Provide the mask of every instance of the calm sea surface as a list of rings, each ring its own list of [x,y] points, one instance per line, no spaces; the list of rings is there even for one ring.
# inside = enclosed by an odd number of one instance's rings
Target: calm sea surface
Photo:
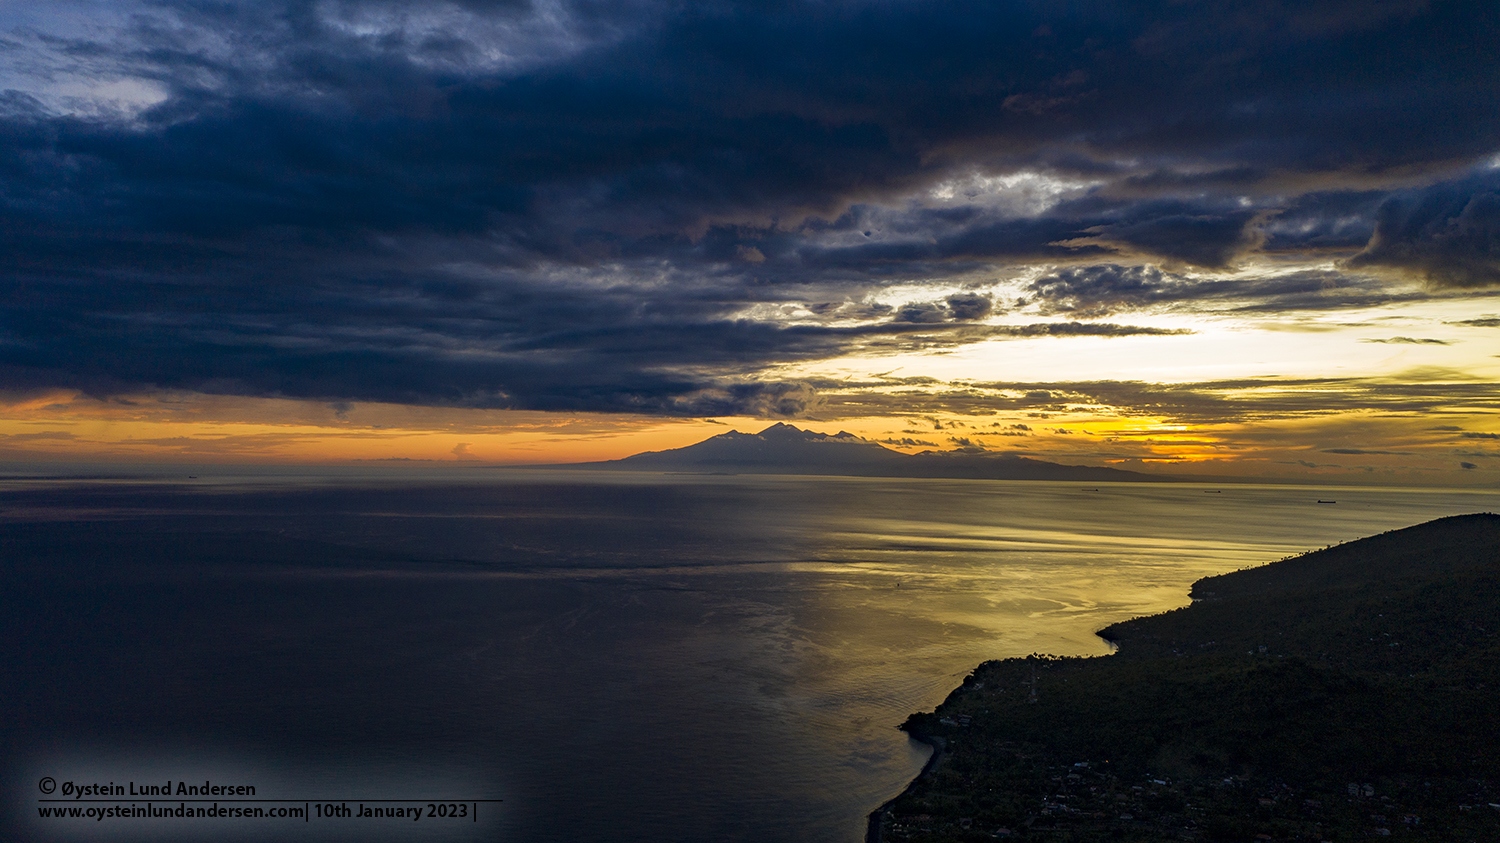
[[[868,812],[904,787],[927,755],[895,728],[911,711],[933,707],[981,660],[1033,653],[1106,654],[1094,631],[1114,621],[1184,605],[1192,580],[1449,514],[1500,509],[1496,491],[866,479],[636,475],[474,469],[430,472],[200,469],[0,474],[0,750],[11,833],[37,839],[651,841],[859,841]],[[258,797],[367,806],[487,799],[475,819],[38,819],[39,780],[66,782],[255,784]]]

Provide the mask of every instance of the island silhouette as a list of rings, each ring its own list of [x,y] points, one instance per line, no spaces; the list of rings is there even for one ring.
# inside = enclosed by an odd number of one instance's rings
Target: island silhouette
[[[785,423],[776,423],[757,433],[726,432],[689,446],[662,451],[646,452],[617,460],[555,465],[546,468],[741,474],[772,474],[953,479],[1036,480],[1090,482],[1164,482],[1175,478],[1114,468],[1059,464],[1011,454],[968,448],[951,451],[928,450],[910,455],[843,431],[831,435],[804,430]]]

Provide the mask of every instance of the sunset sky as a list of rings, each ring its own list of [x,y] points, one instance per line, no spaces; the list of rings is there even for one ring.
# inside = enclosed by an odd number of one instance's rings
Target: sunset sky
[[[1500,482],[1500,23],[1493,3],[1433,0],[1085,2],[655,2],[651,0],[325,0],[0,0],[0,460],[320,463],[359,460],[526,463],[608,459],[784,421],[829,434],[843,429],[905,451],[966,448],[1146,471],[1333,481],[1492,486]]]

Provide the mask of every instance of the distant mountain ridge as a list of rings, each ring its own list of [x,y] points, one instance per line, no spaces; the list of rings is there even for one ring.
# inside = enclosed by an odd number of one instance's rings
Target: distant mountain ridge
[[[1117,469],[1060,464],[1020,457],[983,453],[926,451],[912,456],[845,432],[830,435],[808,431],[780,422],[757,433],[726,432],[686,447],[663,451],[647,452],[616,460],[558,466],[554,468],[587,468],[597,470],[666,471],[930,478],[1075,481],[1083,482],[1162,482],[1172,478]]]

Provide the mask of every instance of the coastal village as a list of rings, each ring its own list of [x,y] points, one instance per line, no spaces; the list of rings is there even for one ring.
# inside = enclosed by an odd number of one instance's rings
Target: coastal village
[[[1192,607],[1117,625],[1099,633],[1121,645],[1117,654],[1094,658],[1031,657],[984,663],[934,712],[913,715],[901,728],[935,748],[928,766],[905,792],[872,815],[868,839],[919,843],[1013,838],[1067,841],[1343,841],[1385,838],[1483,843],[1500,839],[1500,533],[1500,516],[1480,515],[1445,519],[1198,583]]]
[[[1329,841],[1394,836],[1402,839],[1489,840],[1500,825],[1500,791],[1492,780],[1472,779],[1459,788],[1434,791],[1432,782],[1410,777],[1387,780],[1392,792],[1382,792],[1371,782],[1347,782],[1342,790],[1295,786],[1276,779],[1240,776],[1165,778],[1150,774],[1121,776],[1107,759],[1056,764],[1041,747],[1000,740],[989,755],[1002,763],[988,771],[948,769],[943,756],[930,772],[933,786],[924,796],[882,816],[878,839],[889,841],[981,840],[985,839],[1112,840],[1290,840]],[[954,744],[962,742],[971,717],[960,715],[941,725],[960,730]],[[981,797],[955,799],[937,794],[964,791]],[[1466,826],[1472,836],[1454,835]]]

